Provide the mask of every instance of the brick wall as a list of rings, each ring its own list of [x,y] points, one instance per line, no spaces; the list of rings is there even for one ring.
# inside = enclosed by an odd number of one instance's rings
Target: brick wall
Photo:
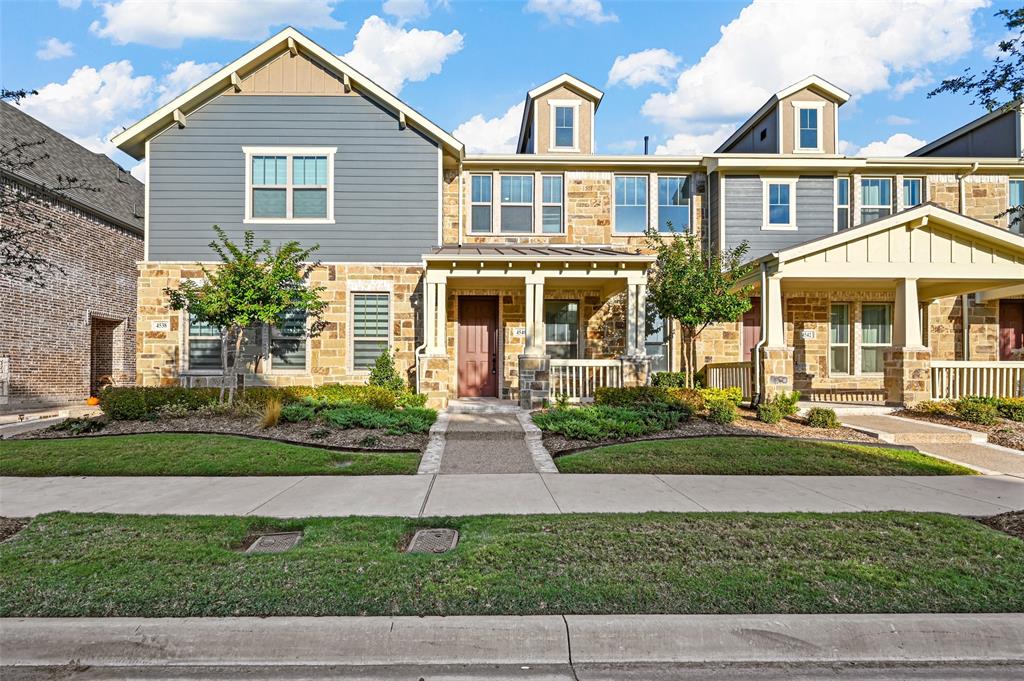
[[[0,357],[10,358],[10,403],[0,409],[78,402],[89,396],[92,367],[93,324],[110,329],[96,339],[111,345],[98,348],[118,384],[132,383],[136,371],[134,350],[137,261],[143,258],[143,238],[61,202],[42,198],[35,209],[43,218],[54,223],[54,233],[38,234],[29,240],[31,247],[65,271],[48,274],[42,287],[7,278],[0,278]],[[12,191],[5,182],[0,190],[6,193]],[[5,222],[20,219],[5,214]]]

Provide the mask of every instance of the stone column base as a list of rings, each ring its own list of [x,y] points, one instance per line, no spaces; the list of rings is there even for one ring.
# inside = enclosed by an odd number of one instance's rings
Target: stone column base
[[[650,359],[645,356],[621,356],[623,374],[622,378],[624,387],[642,386],[647,384],[650,374]]]
[[[884,381],[887,405],[909,406],[919,402],[931,399],[931,384],[930,367],[931,353],[927,347],[895,347],[884,351]]]
[[[427,406],[437,409],[443,409],[447,404],[449,399],[451,384],[451,361],[446,355],[425,355],[420,358],[420,374],[419,388],[420,392],[427,395]]]
[[[786,347],[762,347],[761,352],[761,375],[760,380],[762,401],[767,401],[782,393],[792,392],[793,388],[794,364],[793,360],[794,352],[792,348]]]
[[[518,355],[519,379],[519,402],[521,408],[529,410],[543,408],[551,399],[550,388],[549,357],[542,355]]]

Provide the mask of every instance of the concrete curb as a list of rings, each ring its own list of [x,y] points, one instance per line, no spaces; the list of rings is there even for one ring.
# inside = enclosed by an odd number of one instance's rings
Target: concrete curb
[[[535,425],[529,412],[521,411],[516,415],[525,434],[526,444],[538,473],[560,473],[550,454],[544,445],[541,429]]]
[[[72,661],[93,667],[350,665],[455,664],[570,664],[664,663],[711,664],[746,663],[810,664],[819,663],[1024,663],[1024,614],[929,614],[925,615],[697,615],[469,617],[419,617],[125,618],[25,618],[0,620],[4,651],[3,666],[60,666]]]
[[[437,418],[429,431],[429,438],[428,443],[423,452],[417,474],[422,475],[433,475],[439,473],[441,461],[446,442],[446,434],[449,424],[450,416],[447,411],[443,411],[438,414]]]

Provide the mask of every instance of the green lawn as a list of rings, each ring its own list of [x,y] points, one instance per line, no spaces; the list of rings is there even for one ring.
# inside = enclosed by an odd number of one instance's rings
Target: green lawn
[[[92,476],[175,475],[220,476],[243,475],[336,475],[415,474],[420,458],[418,453],[353,454],[323,449],[226,435],[184,434],[142,434],[135,435],[65,439],[0,441],[0,475],[17,476]],[[336,466],[342,462],[352,462],[347,467]]]
[[[648,441],[602,447],[555,458],[559,471],[568,473],[696,474],[723,475],[973,475],[974,471],[915,451],[858,445],[778,438],[752,437],[703,437],[686,439]]]
[[[967,519],[935,514],[897,513],[853,513],[849,514],[687,514],[508,516],[431,519],[369,518],[325,518],[281,521],[244,517],[190,517],[51,514],[38,517],[19,535],[0,546],[0,617],[55,616],[457,615],[569,613],[705,613],[1024,612],[1024,542]],[[395,549],[415,528],[447,525],[458,529],[462,540],[454,552],[442,555],[409,555]],[[247,555],[234,550],[254,528],[303,529],[306,535],[298,548],[282,555]]]

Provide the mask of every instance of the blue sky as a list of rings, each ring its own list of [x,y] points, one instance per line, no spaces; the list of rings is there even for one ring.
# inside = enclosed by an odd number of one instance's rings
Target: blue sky
[[[994,11],[1011,4],[983,0],[857,1],[656,2],[596,0],[541,0],[474,2],[426,0],[345,1],[323,0],[109,0],[3,1],[0,5],[0,79],[5,88],[35,88],[41,94],[22,103],[25,109],[60,131],[132,169],[136,162],[111,148],[109,134],[134,121],[289,23],[352,63],[478,151],[507,151],[518,129],[521,102],[527,90],[566,70],[607,92],[597,118],[597,145],[601,153],[638,153],[645,133],[659,153],[707,152],[773,92],[814,72],[855,95],[841,110],[840,136],[846,153],[901,154],[984,113],[961,95],[927,99],[926,92],[945,76],[989,63],[993,45],[1006,34]]]

